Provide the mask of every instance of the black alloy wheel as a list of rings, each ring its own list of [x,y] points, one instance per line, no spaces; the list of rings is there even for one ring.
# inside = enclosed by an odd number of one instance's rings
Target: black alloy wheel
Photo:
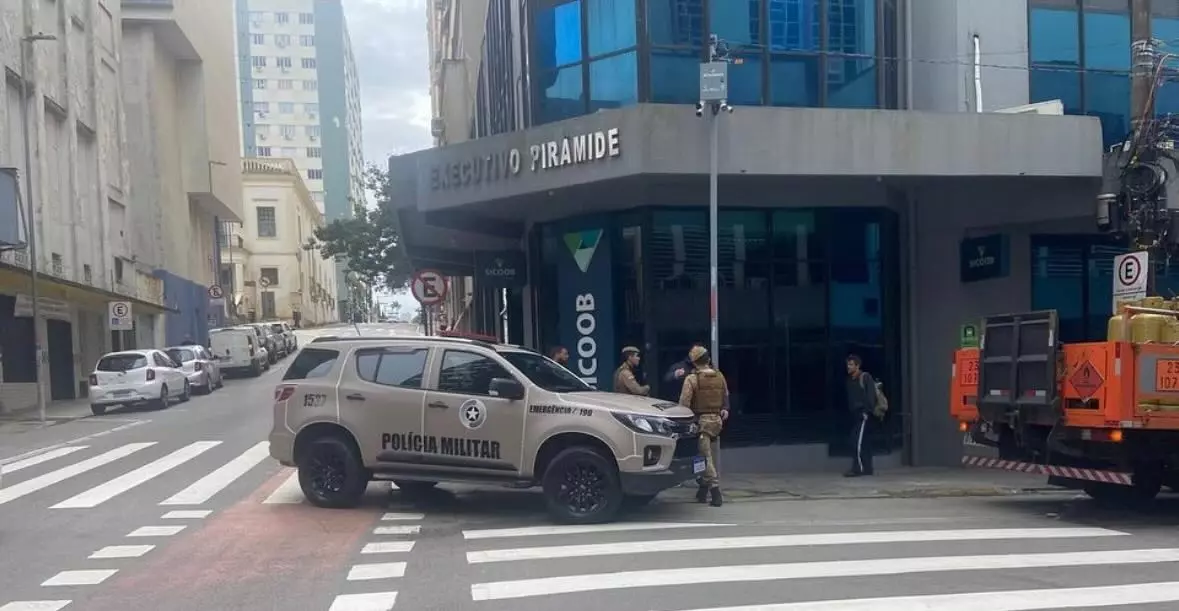
[[[621,507],[623,497],[616,466],[592,448],[575,447],[564,450],[555,457],[546,471],[544,479],[544,489],[550,512],[559,522],[582,524],[607,522],[614,518]]]
[[[306,497],[313,505],[329,508],[352,508],[359,504],[367,486],[368,480],[356,451],[352,445],[337,437],[331,436],[314,440],[308,446],[300,458],[298,470],[300,485]]]

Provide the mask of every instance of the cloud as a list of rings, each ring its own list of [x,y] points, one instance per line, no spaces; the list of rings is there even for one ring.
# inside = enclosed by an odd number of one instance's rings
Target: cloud
[[[360,79],[364,153],[366,162],[383,166],[389,154],[409,152],[432,146],[430,131],[431,107],[429,93],[427,0],[344,0],[344,7]]]

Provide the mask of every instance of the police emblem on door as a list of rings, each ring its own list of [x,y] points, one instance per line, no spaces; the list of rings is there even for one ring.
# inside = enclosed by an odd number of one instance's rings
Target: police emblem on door
[[[465,427],[471,430],[479,429],[485,423],[487,416],[487,411],[486,407],[482,401],[477,399],[469,399],[460,405],[459,416],[462,423]]]

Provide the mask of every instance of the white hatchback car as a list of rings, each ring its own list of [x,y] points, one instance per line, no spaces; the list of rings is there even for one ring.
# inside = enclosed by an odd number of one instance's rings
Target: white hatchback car
[[[181,345],[164,349],[171,359],[178,363],[188,379],[190,386],[199,394],[208,394],[224,386],[219,365],[216,358],[204,347],[199,345]]]
[[[94,415],[103,415],[110,406],[148,404],[160,410],[169,406],[174,398],[186,402],[191,396],[191,387],[187,376],[180,366],[165,353],[159,350],[132,350],[107,354],[98,361],[94,371],[89,377],[91,410]]]

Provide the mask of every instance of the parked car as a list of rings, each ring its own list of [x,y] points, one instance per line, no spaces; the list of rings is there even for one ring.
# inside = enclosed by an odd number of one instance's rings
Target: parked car
[[[188,379],[190,386],[197,392],[201,394],[208,394],[223,386],[223,380],[219,364],[214,356],[205,347],[198,345],[185,345],[166,348],[165,351],[172,360],[180,364]]]
[[[272,322],[268,323],[271,330],[283,338],[285,345],[285,351],[287,355],[294,354],[298,348],[298,343],[292,327],[287,322]]]
[[[246,373],[255,377],[260,375],[265,370],[269,368],[268,353],[264,345],[264,340],[253,327],[229,327],[210,330],[210,349],[217,360],[221,372]]]
[[[282,340],[278,336],[273,333],[268,325],[263,323],[251,323],[246,326],[254,329],[262,340],[268,352],[268,357],[269,363],[273,365],[281,358],[285,356],[283,350],[285,346]]]
[[[110,407],[148,404],[158,409],[167,408],[175,398],[181,402],[189,400],[191,393],[190,382],[177,362],[160,350],[133,350],[111,353],[103,356],[97,363],[94,371],[89,377],[91,410],[94,415],[103,415]]]

